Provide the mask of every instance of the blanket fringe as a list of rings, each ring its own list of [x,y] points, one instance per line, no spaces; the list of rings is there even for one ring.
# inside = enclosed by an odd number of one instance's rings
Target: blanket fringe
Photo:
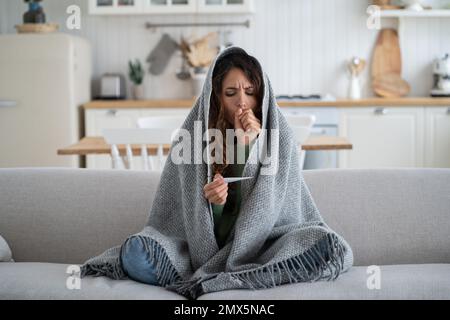
[[[336,279],[344,268],[345,247],[334,233],[329,233],[310,248],[301,254],[280,262],[255,269],[250,271],[235,273],[230,273],[232,277],[242,282],[248,289],[266,289],[288,283],[307,282],[314,282],[326,278],[328,281]],[[192,280],[177,282],[166,288],[172,290],[190,299],[195,299],[202,293],[201,283],[208,279],[199,277]],[[324,276],[328,273],[328,277]]]
[[[173,284],[166,287],[166,289],[177,292],[178,293],[189,299],[195,299],[202,294],[201,285],[201,283],[206,280],[205,279],[201,277],[199,277],[192,280],[182,281]]]
[[[330,233],[315,243],[312,247],[300,254],[280,262],[244,272],[230,273],[232,277],[238,280],[246,287],[250,289],[266,289],[288,283],[307,282],[312,282],[324,279],[328,281],[336,279],[344,268],[344,260],[346,251],[345,247],[334,233]],[[157,278],[161,286],[169,290],[174,291],[190,299],[195,299],[203,293],[201,283],[209,279],[203,277],[187,280],[183,280],[174,267],[166,253],[159,243],[148,237],[136,235],[143,245],[149,254],[151,259],[156,262]],[[121,266],[120,258],[115,258],[110,261],[97,264],[91,264],[87,263],[81,271],[81,276],[90,275],[96,276],[105,275],[114,279],[128,279]]]
[[[156,271],[157,279],[160,285],[164,287],[168,286],[172,283],[182,280],[175,268],[171,262],[166,252],[158,242],[151,238],[145,236],[137,235],[133,236],[139,239],[143,245],[146,251],[149,252],[150,258],[151,259],[156,262]]]
[[[123,270],[116,265],[120,262],[116,262],[114,263],[106,263],[92,264],[81,266],[81,270],[80,277],[82,278],[86,276],[95,276],[93,277],[106,276],[115,280],[124,280],[129,279],[127,275],[123,272]]]
[[[308,282],[312,282],[324,279],[328,281],[336,279],[344,268],[345,247],[334,233],[330,233],[321,239],[313,246],[301,254],[280,262],[245,272],[231,273],[233,277],[243,282],[249,289],[267,289],[287,283]]]
[[[139,235],[135,235],[131,237],[134,237],[138,239],[149,254],[150,259],[156,262],[157,279],[160,285],[164,287],[172,283],[182,280],[165,251],[158,242],[151,238]],[[122,246],[108,250],[105,254],[106,256],[110,255],[110,258],[106,258],[99,261],[87,261],[81,268],[81,277],[88,276],[105,276],[117,280],[124,280],[129,278],[122,267],[120,256]]]
[[[99,260],[95,258],[88,260],[85,264],[80,267],[80,277],[82,278],[86,276],[95,276],[93,277],[105,276],[117,280],[122,280],[129,279],[123,270],[121,266],[120,257],[119,253],[116,252],[120,250],[116,248],[112,248],[105,252],[106,258]]]

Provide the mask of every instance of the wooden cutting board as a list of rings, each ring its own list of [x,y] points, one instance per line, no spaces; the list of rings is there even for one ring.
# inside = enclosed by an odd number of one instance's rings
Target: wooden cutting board
[[[400,75],[402,70],[401,58],[401,54],[398,35],[396,29],[382,29],[379,33],[376,43],[372,63],[372,80],[382,75],[393,73]]]
[[[396,73],[387,73],[389,74],[384,74],[377,77],[373,79],[372,86],[375,93],[380,96],[389,98],[402,97],[407,95],[410,91],[410,87],[408,83],[404,80]]]

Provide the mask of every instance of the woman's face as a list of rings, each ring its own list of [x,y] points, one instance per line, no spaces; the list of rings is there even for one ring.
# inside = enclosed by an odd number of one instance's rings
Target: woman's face
[[[222,84],[221,101],[221,105],[225,110],[225,117],[234,127],[234,117],[235,113],[239,108],[246,109],[250,109],[254,110],[257,106],[257,100],[255,94],[256,89],[246,76],[242,70],[238,68],[232,68],[225,77]]]

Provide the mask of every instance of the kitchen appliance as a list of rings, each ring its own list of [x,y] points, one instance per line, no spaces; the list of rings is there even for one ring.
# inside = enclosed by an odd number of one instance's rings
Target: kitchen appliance
[[[310,136],[338,136],[338,130],[339,114],[336,107],[280,107],[281,112],[285,115],[291,115],[308,114],[316,116],[316,121],[311,130]],[[335,150],[309,150],[305,152],[305,157],[303,169],[305,170],[318,169],[329,169],[338,167],[338,152]],[[331,99],[331,96],[326,96],[330,99]]]
[[[126,97],[125,81],[125,77],[121,74],[107,73],[102,76],[100,82],[100,99],[125,99]]]
[[[0,167],[20,167],[41,166],[64,167],[79,167],[80,159],[76,156],[57,156],[57,149],[74,143],[79,140],[81,136],[79,119],[81,110],[80,106],[91,99],[90,89],[91,75],[91,50],[89,42],[81,38],[65,34],[56,33],[52,34],[14,34],[0,35]]]
[[[447,52],[443,57],[435,59],[433,63],[433,73],[434,81],[433,88],[431,91],[431,97],[450,97],[450,56]]]

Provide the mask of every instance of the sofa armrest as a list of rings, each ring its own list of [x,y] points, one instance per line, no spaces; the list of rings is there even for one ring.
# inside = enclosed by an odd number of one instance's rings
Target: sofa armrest
[[[12,253],[10,248],[8,244],[4,238],[0,235],[0,262],[12,262]]]

